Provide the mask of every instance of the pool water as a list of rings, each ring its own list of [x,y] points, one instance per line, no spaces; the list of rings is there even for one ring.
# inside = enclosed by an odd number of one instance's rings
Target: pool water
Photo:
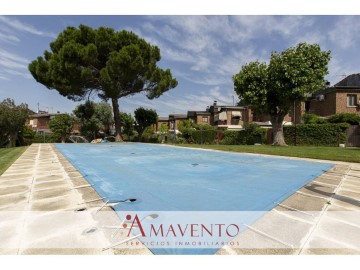
[[[255,155],[175,147],[163,145],[130,143],[108,143],[106,144],[57,144],[56,146],[62,153],[82,174],[101,196],[116,201],[136,198],[135,202],[119,206],[119,211],[124,207],[130,211],[269,211],[275,206],[274,202],[281,202],[300,188],[320,175],[326,170],[331,168],[333,164]]]

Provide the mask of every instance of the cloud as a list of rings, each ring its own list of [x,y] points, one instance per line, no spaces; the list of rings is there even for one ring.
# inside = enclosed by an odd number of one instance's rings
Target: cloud
[[[20,39],[15,36],[7,34],[1,33],[0,31],[0,41],[2,41],[13,44],[16,43],[20,42]]]
[[[329,40],[333,42],[335,45],[343,49],[346,49],[352,47],[357,46],[358,36],[357,34],[360,30],[360,23],[359,16],[340,16],[335,25],[328,35],[329,36]]]
[[[27,69],[28,64],[29,60],[13,53],[7,51],[3,49],[0,49],[0,72],[3,74],[21,76],[25,78],[30,79],[31,77]]]
[[[46,37],[56,38],[56,34],[42,31],[35,28],[34,26],[23,23],[20,21],[14,18],[12,18],[8,16],[0,16],[0,22],[1,22],[9,26],[14,29],[18,30],[22,32],[30,33],[36,35]]]
[[[179,113],[186,114],[187,112],[192,110],[205,111],[208,106],[212,105],[215,100],[217,101],[219,105],[233,105],[233,95],[235,103],[238,101],[235,93],[230,90],[223,90],[218,86],[210,88],[209,90],[198,91],[191,93],[180,95],[175,92],[168,92],[159,98],[154,100],[148,100],[143,96],[137,96],[124,99],[120,101],[121,111],[124,111],[132,113],[136,108],[141,106],[146,108],[155,109],[159,116],[168,116],[169,113]]]
[[[0,74],[0,80],[5,80],[9,81],[10,80],[7,76],[6,78],[6,75]]]

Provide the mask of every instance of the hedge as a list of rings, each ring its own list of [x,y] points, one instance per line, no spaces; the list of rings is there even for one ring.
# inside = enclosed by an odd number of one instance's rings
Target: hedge
[[[194,143],[199,144],[214,144],[215,142],[216,136],[218,132],[213,130],[194,130],[191,135],[194,142]]]
[[[33,139],[32,139],[30,143],[55,143],[60,142],[59,137],[57,135],[50,133],[52,134],[36,134]]]
[[[299,124],[295,126],[284,126],[284,134],[285,140],[288,145],[295,145],[295,136],[296,138],[296,145],[304,145],[327,146],[337,146],[340,144],[346,143],[346,130],[350,124],[343,123],[341,124]],[[296,133],[294,132],[296,127]]]
[[[255,143],[264,144],[266,143],[266,139],[267,129],[261,128],[254,128],[256,129],[250,128],[252,129],[246,129],[238,131],[234,131],[228,130],[224,132],[224,138],[221,140],[220,144],[227,145],[254,145]]]

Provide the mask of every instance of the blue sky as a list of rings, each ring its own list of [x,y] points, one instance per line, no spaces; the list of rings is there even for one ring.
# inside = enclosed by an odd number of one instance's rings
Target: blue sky
[[[157,99],[149,100],[142,94],[120,99],[120,110],[131,113],[139,106],[155,109],[161,117],[173,113],[185,113],[189,110],[203,110],[215,100],[220,104],[233,104],[233,95],[236,103],[237,97],[233,90],[232,77],[245,63],[256,60],[268,61],[271,52],[283,50],[300,42],[318,43],[323,50],[332,50],[327,79],[333,84],[341,80],[343,76],[360,72],[360,55],[358,51],[360,43],[360,16],[354,16],[224,16],[131,16],[127,15],[111,16],[48,16],[0,16],[0,100],[10,97],[17,103],[25,102],[35,111],[39,102],[41,110],[71,112],[77,104],[60,95],[54,90],[49,90],[34,80],[27,69],[27,65],[38,56],[43,55],[43,51],[49,48],[49,43],[55,39],[58,34],[68,26],[77,26],[84,24],[96,28],[100,26],[112,27],[116,30],[131,30],[144,38],[149,42],[160,47],[162,58],[159,65],[164,68],[171,68],[174,77],[179,81],[178,86]]]

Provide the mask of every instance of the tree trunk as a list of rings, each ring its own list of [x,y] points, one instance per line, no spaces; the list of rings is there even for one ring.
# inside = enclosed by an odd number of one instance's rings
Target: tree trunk
[[[142,141],[142,137],[144,132],[144,128],[143,130],[139,129],[138,132],[138,142],[141,142]]]
[[[120,142],[122,141],[121,134],[120,114],[119,110],[119,106],[118,99],[114,98],[112,98],[112,103],[114,116],[115,128],[115,132],[114,137],[115,135],[115,140],[116,142]]]
[[[17,133],[15,132],[13,133],[11,133],[9,137],[10,141],[10,147],[16,147]]]
[[[61,143],[65,143],[66,139],[66,135],[62,135],[61,138]]]
[[[283,123],[284,115],[274,115],[276,116],[271,116],[271,120],[273,133],[273,146],[287,146],[287,145],[284,138],[283,127]]]

